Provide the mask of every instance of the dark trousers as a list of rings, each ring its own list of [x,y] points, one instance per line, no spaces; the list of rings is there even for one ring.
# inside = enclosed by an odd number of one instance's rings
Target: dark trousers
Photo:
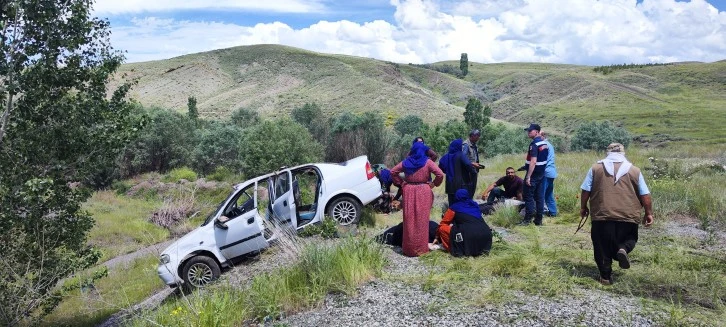
[[[470,198],[474,199],[477,183],[478,175],[474,174],[472,174],[471,179],[471,184],[465,185],[467,190],[468,190],[470,197]]]
[[[504,194],[506,194],[504,190],[498,187],[496,187],[491,190],[487,199],[487,204],[493,204],[497,199],[501,202],[503,202],[505,198]]]
[[[525,220],[530,222],[534,216],[534,224],[541,224],[544,210],[544,173],[538,173],[534,172],[530,178],[530,182],[531,186],[528,186],[525,181],[523,188],[525,207]]]
[[[612,262],[620,248],[624,249],[629,254],[634,248],[638,239],[638,224],[629,222],[615,221],[592,221],[591,236],[593,246],[594,258],[599,270],[601,278],[610,280],[612,272]]]

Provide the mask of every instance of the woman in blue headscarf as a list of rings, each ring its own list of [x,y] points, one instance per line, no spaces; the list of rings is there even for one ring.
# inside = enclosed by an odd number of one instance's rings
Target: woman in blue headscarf
[[[403,236],[402,249],[404,254],[408,256],[418,256],[429,251],[428,240],[429,217],[434,198],[432,188],[441,184],[444,176],[443,172],[426,155],[426,146],[421,142],[415,142],[412,147],[409,156],[390,170],[392,178],[395,184],[402,185],[403,193]],[[430,182],[431,174],[435,175],[434,179]],[[401,178],[400,173],[405,173],[405,177]]]
[[[437,153],[433,150],[430,147],[426,146],[426,150],[425,152],[428,158],[432,160],[434,162],[436,162],[439,157]],[[419,136],[413,139],[412,145],[418,142],[425,144],[423,137]],[[409,155],[411,154],[410,152]]]
[[[483,220],[481,212],[477,203],[471,199],[469,192],[465,189],[458,189],[455,194],[455,201],[449,207],[440,223],[437,233],[437,238],[448,252],[455,256],[477,256],[490,251],[492,243],[492,235],[491,230],[487,224]]]
[[[445,191],[448,196],[449,206],[455,202],[455,192],[460,189],[464,188],[471,191],[468,194],[473,195],[473,189],[475,186],[471,177],[477,174],[476,170],[472,166],[467,156],[462,153],[462,139],[456,139],[451,142],[449,146],[448,153],[443,156],[439,162],[439,167],[446,175]]]

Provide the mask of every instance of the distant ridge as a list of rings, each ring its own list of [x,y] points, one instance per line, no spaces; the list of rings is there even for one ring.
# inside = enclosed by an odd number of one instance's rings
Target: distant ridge
[[[309,102],[316,102],[329,115],[346,111],[357,113],[368,111],[380,112],[391,125],[396,119],[409,114],[419,115],[428,123],[461,118],[467,98],[475,96],[493,108],[493,117],[518,124],[536,121],[549,128],[569,132],[584,122],[595,120],[610,120],[623,125],[642,142],[717,140],[726,141],[726,129],[713,127],[726,125],[726,59],[713,63],[685,62],[674,65],[622,69],[606,75],[594,71],[592,66],[537,63],[502,63],[486,64],[470,62],[469,74],[463,79],[426,68],[346,55],[325,54],[281,45],[251,45],[186,55],[165,60],[125,64],[112,82],[114,86],[123,80],[136,79],[138,83],[129,94],[145,106],[155,106],[186,112],[187,96],[196,96],[201,116],[211,118],[228,117],[236,108],[245,107],[255,110],[265,117],[287,116],[291,110]],[[450,65],[459,68],[459,60],[436,62],[434,66]]]

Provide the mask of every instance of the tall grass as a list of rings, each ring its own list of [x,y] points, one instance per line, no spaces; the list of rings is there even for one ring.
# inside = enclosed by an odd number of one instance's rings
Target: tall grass
[[[101,262],[117,256],[131,252],[162,241],[168,238],[170,232],[148,221],[154,209],[161,205],[161,201],[152,201],[123,197],[111,191],[100,191],[95,193],[89,201],[84,204],[84,209],[88,210],[95,219],[95,224],[89,235],[89,243],[99,248],[102,252]]]
[[[159,282],[156,272],[156,264],[159,258],[155,255],[148,255],[133,261],[127,265],[110,271],[108,276],[95,282],[92,286],[74,290],[63,295],[64,299],[56,309],[42,321],[42,326],[71,326],[76,327],[95,326],[103,321],[116,312],[129,308],[145,299],[166,286]],[[88,277],[94,271],[90,270],[79,274],[74,278],[69,280],[65,283],[73,283]]]
[[[131,321],[130,326],[155,326],[159,325],[172,326],[237,326],[255,321],[267,321],[317,305],[331,292],[354,293],[358,285],[380,275],[385,261],[381,246],[368,239],[358,238],[349,238],[334,246],[317,243],[308,244],[301,252],[298,261],[289,267],[254,277],[249,287],[243,289],[227,284],[222,284],[198,292],[194,295],[169,301],[154,311],[145,313]]]

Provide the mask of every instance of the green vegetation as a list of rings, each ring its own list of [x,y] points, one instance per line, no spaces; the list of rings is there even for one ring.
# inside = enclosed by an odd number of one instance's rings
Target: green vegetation
[[[159,282],[156,272],[156,264],[159,258],[154,254],[133,261],[118,268],[110,270],[108,276],[90,285],[63,294],[64,299],[53,313],[46,317],[42,322],[41,326],[57,326],[90,327],[98,325],[114,313],[130,308],[166,286]],[[93,270],[77,274],[74,278],[65,282],[66,285],[80,282],[92,274]]]
[[[298,232],[298,236],[302,237],[306,237],[319,236],[326,239],[334,238],[338,237],[337,223],[332,219],[323,219],[322,223],[310,225],[305,227],[302,231]]]
[[[108,21],[92,17],[92,1],[2,1],[0,16],[3,30],[0,45],[0,132],[0,273],[0,324],[10,326],[34,322],[53,309],[60,299],[55,284],[74,272],[92,267],[101,255],[87,245],[86,238],[93,225],[92,217],[81,209],[81,205],[91,194],[89,187],[104,187],[112,182],[111,171],[117,154],[144,122],[131,116],[126,99],[130,85],[125,82],[108,88],[107,82],[123,61],[123,55],[111,47]]]
[[[166,240],[169,236],[169,232],[165,229],[150,223],[149,219],[156,208],[161,205],[161,201],[130,198],[121,196],[112,191],[98,191],[84,204],[84,208],[94,217],[95,223],[89,234],[89,244],[100,250],[102,255],[99,261],[104,262],[110,259]]]
[[[422,258],[435,272],[422,276],[387,276],[393,279],[401,278],[433,292],[468,299],[469,305],[496,305],[516,301],[523,294],[550,297],[577,297],[591,288],[628,296],[635,296],[646,300],[648,310],[652,310],[659,325],[710,325],[714,321],[721,321],[726,309],[726,258],[715,233],[726,227],[724,218],[726,195],[718,189],[704,186],[726,183],[724,167],[714,164],[724,153],[714,149],[689,150],[688,154],[680,152],[678,147],[660,150],[632,148],[626,149],[626,156],[637,166],[641,167],[653,196],[656,224],[651,229],[641,228],[640,239],[630,258],[634,263],[630,270],[615,270],[613,287],[603,287],[595,280],[597,269],[593,261],[587,223],[584,231],[574,234],[578,220],[580,185],[589,166],[605,155],[601,152],[557,153],[558,177],[555,182],[555,193],[558,198],[559,218],[545,218],[545,226],[541,228],[514,226],[521,218],[514,208],[501,208],[485,220],[504,234],[495,233],[495,243],[490,255],[482,258],[455,258],[443,253],[432,253]],[[503,175],[505,168],[520,160],[520,156],[500,156],[487,161],[487,169],[480,178],[479,189]],[[688,229],[695,220],[706,233],[706,238],[696,238]]]
[[[183,180],[190,181],[194,181],[198,179],[197,175],[194,171],[187,167],[174,168],[162,177],[162,181],[175,183]]]
[[[666,64],[660,63],[649,63],[647,64],[615,64],[607,66],[597,66],[592,70],[595,72],[601,72],[604,76],[617,70],[626,69],[636,68],[640,68],[656,66],[672,65],[667,63]]]
[[[295,312],[318,305],[329,292],[355,293],[357,287],[362,283],[380,275],[384,264],[383,248],[371,240],[359,238],[347,238],[338,245],[330,246],[317,242],[306,246],[295,264],[269,274],[264,274],[254,278],[249,287],[242,289],[229,285],[220,284],[187,297],[166,302],[155,311],[147,313],[131,322],[131,326],[155,326],[159,324],[167,326],[236,326],[256,321],[264,321],[277,318],[284,314]]]
[[[602,151],[606,150],[607,146],[612,143],[620,143],[627,147],[628,147],[631,141],[631,136],[625,129],[612,125],[608,120],[600,123],[596,122],[591,122],[583,123],[577,130],[572,140],[572,150],[595,150]]]

